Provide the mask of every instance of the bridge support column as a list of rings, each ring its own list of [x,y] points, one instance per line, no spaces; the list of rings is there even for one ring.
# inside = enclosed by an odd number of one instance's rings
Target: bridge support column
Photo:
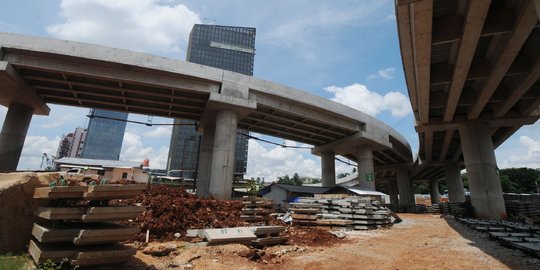
[[[210,175],[209,194],[210,195],[217,199],[231,199],[235,154],[235,146],[237,131],[238,114],[234,110],[230,109],[222,109],[217,111],[215,127],[215,134],[219,135],[214,137],[214,141]]]
[[[501,185],[491,135],[491,130],[488,124],[468,124],[460,127],[459,129],[462,146],[462,150],[468,177],[471,196],[471,203],[474,208],[476,217],[482,219],[504,219],[507,217]]]
[[[399,203],[398,196],[398,188],[396,180],[390,180],[388,183],[388,189],[390,200],[390,204],[397,204]]]
[[[322,186],[325,187],[333,187],[336,185],[335,164],[335,153],[331,151],[327,152],[321,153],[321,162],[322,168],[321,166],[322,174]]]
[[[4,122],[0,136],[0,171],[15,171],[17,168],[24,143],[33,113],[33,109],[24,105],[18,104],[10,104]]]
[[[209,187],[212,161],[214,141],[215,139],[215,126],[210,125],[203,128],[203,134],[201,140],[199,154],[196,192],[197,196],[202,197],[209,197]]]
[[[409,178],[408,171],[404,169],[399,169],[397,172],[397,182],[399,194],[399,204],[402,205],[411,204],[415,204],[415,201],[413,187],[411,182]]]
[[[464,188],[459,165],[455,162],[447,162],[444,167],[446,182],[447,184],[449,201],[457,203],[460,202],[465,202],[465,195]]]
[[[434,179],[429,181],[429,185],[431,202],[432,204],[436,204],[439,203],[440,195],[439,191],[438,182],[438,181]]]
[[[369,147],[365,146],[361,146],[357,148],[357,160],[359,181],[359,185],[361,189],[375,191],[375,184],[374,179],[373,152]]]

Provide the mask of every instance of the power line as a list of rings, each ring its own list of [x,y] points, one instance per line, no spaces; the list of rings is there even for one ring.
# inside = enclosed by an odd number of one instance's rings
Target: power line
[[[151,123],[152,120],[149,119],[150,122],[145,122],[129,120],[122,119],[110,117],[93,115],[87,115],[88,118],[98,118],[111,120],[125,122],[137,124],[140,124],[148,126],[197,126],[197,122],[189,124],[185,123],[174,123],[174,122],[170,124],[162,123]]]
[[[262,139],[257,137],[251,136],[251,135],[239,132],[236,133],[243,136],[244,136],[250,139],[255,139],[253,140],[261,141],[267,143],[285,148],[289,148],[304,149],[313,149],[313,147],[301,146],[291,146],[274,142],[267,140]]]

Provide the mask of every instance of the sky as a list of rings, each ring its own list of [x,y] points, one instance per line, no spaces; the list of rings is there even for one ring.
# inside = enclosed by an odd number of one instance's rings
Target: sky
[[[189,33],[194,23],[201,23],[253,27],[257,28],[254,76],[289,86],[336,101],[371,115],[393,127],[408,140],[415,156],[418,150],[418,137],[414,129],[414,122],[408,97],[400,54],[393,0],[340,0],[332,1],[316,0],[276,1],[260,0],[182,0],[20,0],[15,1],[3,1],[0,11],[0,31],[86,42],[153,54],[183,61],[185,57]],[[54,157],[62,134],[73,132],[76,127],[86,127],[88,109],[50,104],[51,112],[49,116],[34,116],[26,139],[18,170],[40,169],[43,152]],[[285,148],[250,139],[249,144],[247,177],[260,177],[269,182],[283,175],[297,173],[302,176],[320,177],[320,158],[311,155],[309,150]],[[148,157],[151,168],[165,168],[171,133],[171,126],[150,127],[143,125],[127,124],[120,160],[141,161]],[[499,167],[540,167],[540,123],[522,128],[495,151]],[[131,114],[130,120],[172,123],[172,119]],[[353,170],[351,166],[336,161],[336,174]],[[272,141],[289,145],[300,145],[295,142],[263,136]],[[7,109],[0,105],[0,124],[3,124]]]

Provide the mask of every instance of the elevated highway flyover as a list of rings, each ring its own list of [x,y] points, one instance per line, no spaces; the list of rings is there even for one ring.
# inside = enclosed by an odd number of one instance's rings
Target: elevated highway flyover
[[[33,114],[46,115],[51,111],[47,104],[55,104],[120,111],[165,117],[190,119],[198,121],[198,127],[202,134],[197,191],[199,195],[225,199],[230,198],[233,174],[235,137],[238,128],[313,145],[312,153],[321,156],[323,185],[329,186],[335,185],[335,155],[342,155],[357,161],[360,174],[359,184],[365,188],[375,190],[375,182],[398,178],[398,185],[402,200],[414,200],[407,171],[413,162],[410,147],[404,137],[382,122],[364,113],[324,98],[269,81],[201,65],[135,52],[83,43],[5,33],[0,33],[0,104],[9,108],[0,137],[0,170],[16,170],[26,134]],[[394,179],[391,190],[392,200],[397,201],[397,189]]]
[[[460,174],[463,164],[467,171],[472,203],[479,218],[501,219],[506,217],[506,213],[494,150],[522,126],[535,123],[540,115],[540,1],[484,0],[396,0],[396,13],[402,58],[409,93],[420,141],[418,166],[413,171],[411,178],[435,181],[443,176],[447,181],[450,201],[463,202],[465,198]]]

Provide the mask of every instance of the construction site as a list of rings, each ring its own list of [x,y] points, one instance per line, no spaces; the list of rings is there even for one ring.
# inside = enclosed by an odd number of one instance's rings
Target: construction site
[[[528,146],[528,158],[510,157],[528,164],[500,169],[495,150],[519,131],[535,124],[540,117],[540,0],[512,1],[395,0],[390,21],[397,31],[393,37],[408,97],[396,91],[387,94],[404,98],[392,102],[356,83],[342,89],[334,85],[323,88],[332,98],[253,76],[256,28],[193,23],[189,37],[186,61],[130,50],[68,40],[14,33],[0,33],[0,105],[7,108],[0,138],[0,269],[468,269],[540,269],[540,170],[534,167],[539,141],[522,135],[519,142]],[[57,155],[42,153],[40,170],[20,170],[29,148],[39,148],[41,143],[25,146],[33,116],[49,116],[51,111],[75,107],[89,109],[87,125],[59,138]],[[120,161],[127,123],[150,127],[168,124],[172,134],[159,168],[150,169],[147,157],[140,161]],[[374,103],[375,107],[410,107],[412,133],[403,134],[387,119],[337,98],[345,88],[369,93],[355,97],[362,103]],[[248,140],[307,151],[295,159],[283,152],[260,154],[258,160],[274,179],[247,179]],[[138,134],[131,133],[131,153],[144,154],[159,150],[143,147]],[[304,183],[295,171],[308,166],[319,175]],[[264,161],[290,158],[288,170]],[[366,77],[390,79],[395,67]],[[339,178],[338,161],[354,170]],[[129,113],[147,116],[148,122],[130,120]],[[306,155],[317,156],[319,166],[303,160]],[[150,138],[165,133],[156,129],[143,133]],[[167,119],[168,123],[152,123],[153,116]],[[410,137],[418,138],[414,148],[409,142]],[[40,132],[56,125],[40,125]],[[393,117],[396,108],[384,109]],[[507,175],[512,169],[525,173]],[[303,72],[293,79],[305,80]]]

